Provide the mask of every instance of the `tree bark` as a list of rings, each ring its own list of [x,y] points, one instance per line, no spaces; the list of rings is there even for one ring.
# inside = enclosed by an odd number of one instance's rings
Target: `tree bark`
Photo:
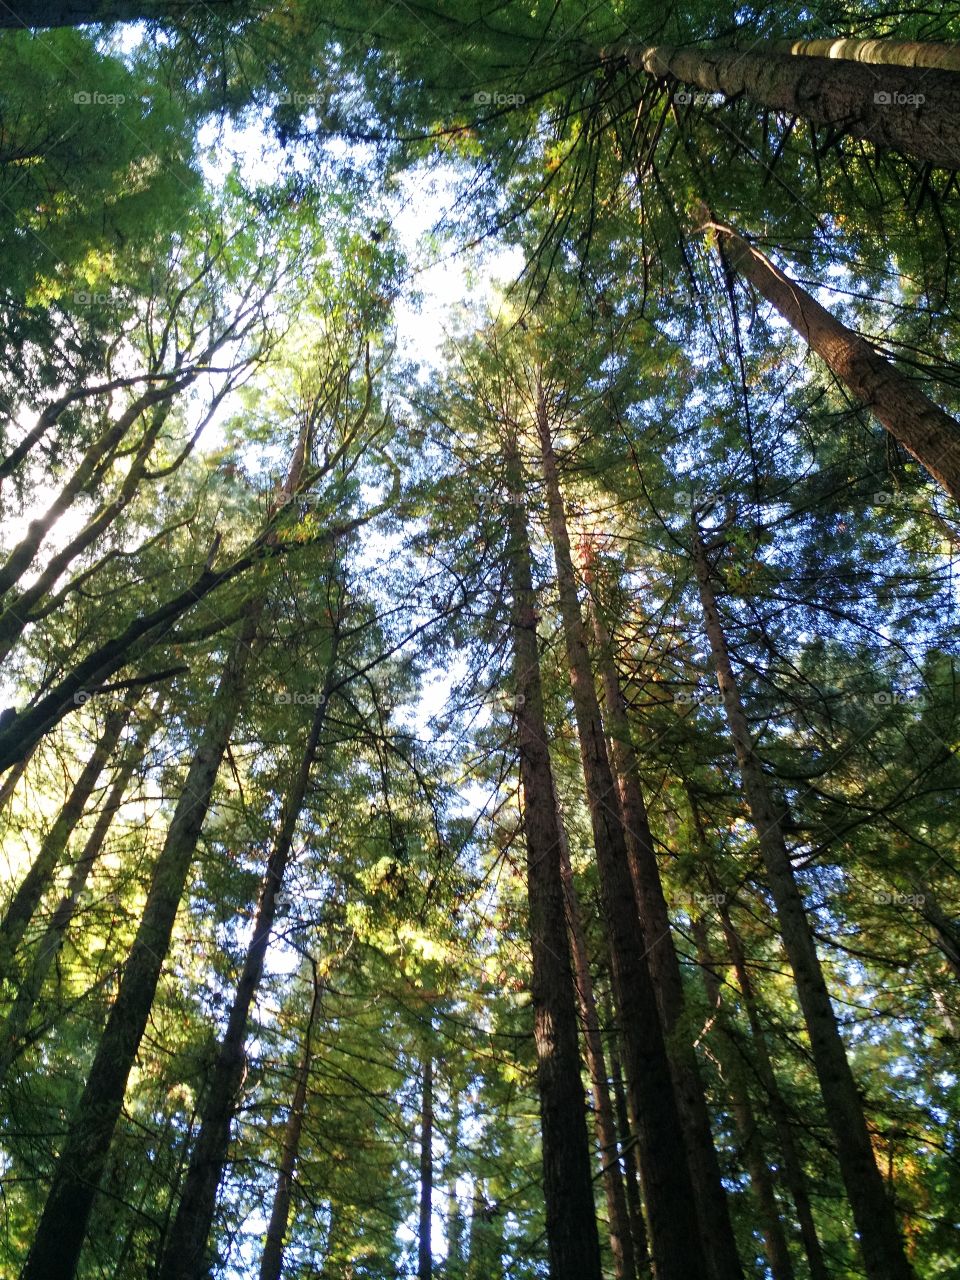
[[[925,395],[917,386],[869,343],[830,314],[807,291],[780,271],[772,262],[729,227],[709,220],[704,227],[714,231],[721,249],[732,268],[752,284],[847,387],[915,459],[960,503],[960,424]]]
[[[760,1130],[740,1063],[725,1048],[722,1027],[713,1051],[718,1054],[729,1094],[735,1124],[759,1211],[759,1218],[772,1280],[794,1280],[794,1269],[769,1166],[763,1146]],[[722,1019],[724,1013],[719,980],[716,974],[715,962],[710,952],[708,928],[702,914],[693,921],[693,930],[697,945],[701,973],[709,1004],[718,1018]]]
[[[686,1154],[673,1083],[638,917],[617,793],[610,768],[576,583],[543,388],[539,389],[536,416],[551,536],[556,560],[560,606],[585,783],[599,873],[603,911],[609,937],[614,997],[623,1041],[628,1097],[639,1141],[640,1160],[655,1272],[659,1280],[686,1280],[695,1275],[740,1279],[741,1271],[722,1271],[722,1260],[706,1246]]]
[[[960,81],[953,71],[892,65],[880,67],[822,57],[793,56],[762,47],[747,50],[661,46],[648,48],[634,60],[656,79],[669,79],[705,92],[719,92],[729,97],[744,95],[760,107],[789,114],[949,170],[960,168]]]
[[[72,833],[80,820],[98,779],[113,753],[132,709],[130,700],[108,712],[103,730],[93,752],[81,772],[58,816],[43,842],[37,856],[15,894],[0,924],[0,982],[12,980],[16,964],[16,952],[45,893],[50,888]]]
[[[0,1083],[4,1080],[9,1069],[24,1045],[31,1015],[50,968],[60,949],[77,909],[81,895],[102,848],[113,819],[121,806],[126,789],[134,772],[142,760],[154,729],[160,704],[145,714],[136,738],[119,769],[104,804],[98,811],[97,819],[80,855],[72,869],[65,893],[58,904],[38,945],[29,972],[20,985],[6,1020],[0,1040]]]
[[[530,551],[523,509],[515,496],[509,502],[510,569],[513,595],[512,626],[517,711],[516,715],[526,845],[534,1027],[541,1123],[547,1239],[551,1280],[601,1280],[600,1251],[592,1184],[585,1102],[581,1078],[574,987],[568,943],[560,862],[560,836],[543,705]],[[505,443],[508,489],[513,496],[521,491],[521,470],[516,438],[510,435]]]
[[[778,40],[766,45],[751,44],[751,49],[760,53],[766,46],[781,54],[856,61],[879,66],[896,66],[940,69],[950,71],[960,71],[960,43],[898,41],[889,39],[839,38]]]
[[[324,682],[293,784],[285,797],[280,825],[262,880],[255,922],[213,1072],[201,1112],[201,1120],[181,1194],[178,1209],[166,1241],[157,1270],[157,1280],[201,1280],[209,1274],[208,1241],[216,1207],[216,1196],[228,1155],[231,1125],[239,1104],[247,1060],[244,1048],[251,1008],[259,988],[280,892],[326,719],[329,698],[334,678],[338,641],[336,630]]]
[[[914,1280],[914,1272],[906,1257],[895,1213],[876,1163],[858,1089],[851,1070],[822,971],[811,927],[793,870],[776,807],[752,739],[732,665],[714,593],[708,555],[697,526],[693,530],[693,557],[712,660],[739,766],[746,800],[757,833],[769,889],[774,901],[784,947],[791,964],[827,1118],[835,1138],[842,1176],[860,1237],[860,1245],[869,1280]]]
[[[565,895],[570,943],[587,1061],[594,1101],[594,1118],[601,1160],[602,1174],[609,1224],[610,1245],[617,1280],[636,1280],[637,1272],[623,1180],[619,1164],[617,1136],[601,1033],[583,926],[566,837],[561,818],[561,866]]]
[[[321,985],[315,972],[313,995],[304,1041],[302,1055],[298,1068],[293,1098],[284,1132],[281,1160],[259,1273],[259,1280],[281,1280],[285,1243],[289,1221],[293,1184],[306,1108],[307,1091],[312,1057],[312,1033],[320,1002]]]
[[[639,770],[625,703],[609,636],[596,604],[591,608],[603,693],[612,768],[619,788],[629,866],[639,908],[648,966],[653,983],[664,1033],[705,1244],[708,1240],[717,1274],[737,1275],[740,1264],[701,1074],[693,1044],[683,1034],[684,997],[682,976],[640,780]]]
[[[631,1128],[619,1050],[617,1046],[615,1032],[610,1052],[613,1092],[628,1214],[637,1274],[642,1279],[650,1274],[650,1261],[648,1238],[643,1212],[640,1177],[637,1159],[636,1141]]]
[[[251,646],[257,633],[263,601],[256,598],[224,665],[199,745],[193,757],[163,847],[156,864],[139,928],[124,970],[118,995],[112,1008],[71,1126],[65,1139],[34,1239],[20,1280],[73,1280],[90,1216],[121,1110],[126,1086],[145,1029],[215,781],[241,702]]]
[[[433,1127],[434,1121],[433,1104],[433,1060],[430,1048],[426,1046],[422,1064],[421,1122],[420,1135],[420,1181],[417,1280],[433,1280],[432,1234],[433,1198]]]

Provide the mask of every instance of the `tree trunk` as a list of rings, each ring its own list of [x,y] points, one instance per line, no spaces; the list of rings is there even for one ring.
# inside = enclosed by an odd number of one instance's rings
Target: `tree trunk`
[[[516,713],[526,846],[534,1028],[541,1123],[547,1239],[551,1280],[601,1280],[601,1268],[579,1052],[574,987],[568,943],[560,862],[560,837],[543,704],[530,552],[524,514],[519,499],[513,497],[508,506],[513,603],[512,624],[517,709]],[[514,436],[505,445],[508,488],[513,496],[522,489],[519,454]]]
[[[64,894],[54,912],[43,936],[37,946],[33,963],[28,974],[21,984],[5,1023],[0,1041],[0,1083],[4,1080],[9,1069],[23,1047],[31,1015],[49,970],[61,947],[92,869],[99,856],[113,819],[122,804],[127,785],[146,752],[159,710],[160,703],[146,712],[136,738],[119,769],[103,806],[99,809],[96,822],[79,857],[74,865]]]
[[[760,1131],[741,1065],[731,1053],[725,1051],[722,1033],[713,1047],[718,1056],[729,1093],[734,1120],[759,1211],[759,1219],[772,1280],[794,1280],[794,1269],[769,1166],[763,1146]],[[709,1004],[719,1019],[723,1016],[721,991],[709,945],[709,935],[703,915],[693,920],[693,931],[697,946],[702,977]]]
[[[455,1081],[450,1079],[451,1112],[449,1130],[447,1175],[448,1179],[447,1255],[443,1280],[464,1280],[464,1266],[463,1241],[464,1225],[457,1185],[461,1170],[460,1145],[461,1115],[460,1098]]]
[[[122,1107],[127,1080],[144,1033],[215,781],[243,696],[248,660],[262,611],[262,596],[253,603],[226,661],[210,707],[201,741],[194,755],[161,852],[157,860],[140,925],[81,1098],[61,1152],[21,1280],[73,1280],[95,1198]]]
[[[906,1257],[894,1210],[877,1166],[859,1095],[830,1000],[803,900],[796,881],[775,805],[748,726],[716,602],[707,554],[698,529],[693,527],[693,553],[708,642],[739,766],[746,800],[757,835],[784,946],[793,971],[827,1118],[835,1137],[841,1171],[857,1227],[869,1280],[914,1280],[914,1273]]]
[[[206,1248],[215,1212],[217,1192],[228,1156],[231,1125],[239,1104],[246,1064],[244,1047],[251,1008],[259,987],[276,911],[276,902],[285,874],[325,722],[337,655],[338,640],[336,631],[321,693],[294,781],[284,801],[280,827],[263,876],[256,917],[225,1031],[201,1112],[201,1121],[176,1214],[157,1269],[158,1280],[202,1280],[210,1273]]]
[[[643,1212],[640,1179],[635,1138],[630,1125],[628,1108],[619,1051],[614,1033],[610,1056],[614,1102],[615,1106],[621,1158],[623,1165],[624,1184],[632,1243],[638,1277],[649,1276],[651,1264],[647,1232]]]
[[[312,1056],[312,1034],[321,996],[321,985],[314,972],[314,991],[304,1041],[302,1056],[298,1068],[293,1099],[284,1132],[281,1160],[259,1273],[259,1280],[281,1280],[285,1243],[289,1220],[293,1183],[305,1113],[307,1092]]]
[[[623,1181],[619,1165],[617,1137],[601,1033],[581,916],[565,834],[561,818],[561,865],[565,894],[570,942],[587,1060],[594,1100],[594,1118],[601,1159],[603,1182],[608,1215],[610,1244],[617,1280],[636,1280],[637,1270]]]
[[[610,746],[611,763],[618,784],[630,872],[638,903],[648,965],[664,1031],[686,1148],[704,1235],[718,1274],[737,1275],[740,1264],[702,1079],[694,1046],[684,1033],[683,1020],[685,1002],[681,971],[640,781],[639,769],[610,639],[596,605],[592,612]]]
[[[5,808],[26,769],[31,757],[27,755],[7,770],[6,774],[0,787],[0,811]]]
[[[960,83],[953,71],[890,65],[878,67],[823,57],[790,56],[762,46],[745,50],[661,46],[648,48],[634,60],[656,79],[669,79],[704,92],[719,92],[729,97],[743,95],[762,108],[783,112],[921,160],[950,170],[960,168]]]
[[[421,1127],[420,1132],[420,1181],[417,1280],[433,1280],[432,1234],[433,1198],[433,1126],[434,1122],[433,1101],[433,1060],[430,1048],[426,1046],[422,1066]]]
[[[613,991],[623,1040],[628,1096],[639,1140],[640,1159],[655,1272],[659,1280],[686,1280],[695,1275],[727,1279],[742,1273],[721,1270],[722,1261],[701,1235],[694,1193],[664,1040],[638,919],[619,804],[609,762],[575,578],[544,392],[539,390],[536,415],[551,534],[557,569],[560,606],[584,776],[598,866],[603,909],[611,950]]]
[[[960,499],[960,424],[920,391],[914,383],[864,339],[836,319],[805,290],[789,278],[731,228],[709,220],[704,226],[714,231],[727,261],[782,315],[834,373],[895,438],[959,503]]]
[[[39,852],[13,898],[0,925],[0,982],[12,980],[16,965],[16,952],[45,893],[50,888],[72,833],[80,820],[99,777],[113,753],[132,709],[130,700],[108,712],[102,733],[92,754],[80,774],[58,816],[43,842]]]
[[[776,53],[861,62],[874,65],[928,68],[937,68],[948,71],[960,71],[960,44],[953,43],[897,41],[888,39],[866,39],[842,38],[779,40],[771,42],[769,46],[751,44],[751,49],[758,52],[770,46]]]

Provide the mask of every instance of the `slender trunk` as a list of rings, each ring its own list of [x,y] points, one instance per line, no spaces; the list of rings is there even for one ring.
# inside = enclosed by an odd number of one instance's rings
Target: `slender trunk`
[[[602,1167],[602,1176],[608,1215],[610,1244],[617,1280],[636,1280],[637,1272],[623,1182],[619,1165],[617,1137],[601,1033],[581,916],[565,834],[561,820],[561,867],[565,893],[570,941],[587,1060],[594,1100],[594,1117]]]
[[[111,824],[122,803],[130,779],[142,760],[154,730],[160,702],[144,716],[135,741],[119,769],[103,806],[99,809],[96,822],[71,872],[67,886],[36,949],[32,966],[20,986],[5,1023],[0,1041],[0,1083],[4,1080],[9,1069],[21,1051],[26,1039],[30,1018],[50,968],[59,952],[76,911],[82,893],[95,863],[98,859]]]
[[[737,981],[751,1030],[751,1060],[766,1097],[777,1138],[785,1182],[795,1207],[802,1242],[807,1259],[811,1280],[830,1280],[815,1222],[803,1162],[797,1146],[788,1108],[780,1088],[769,1052],[766,1035],[740,937],[735,928],[719,881],[712,877],[711,885]],[[703,836],[697,807],[692,805],[698,833],[703,845]]]
[[[637,914],[618,799],[609,762],[575,578],[544,392],[540,389],[536,411],[550,527],[557,569],[560,605],[584,776],[598,866],[603,910],[610,942],[613,991],[623,1040],[628,1096],[639,1140],[640,1158],[655,1271],[659,1280],[687,1280],[694,1275],[721,1277],[741,1276],[707,1265],[706,1259],[716,1257],[701,1236],[693,1188],[662,1029]]]
[[[322,986],[314,973],[313,997],[306,1029],[302,1054],[298,1068],[293,1098],[284,1132],[280,1165],[259,1273],[259,1280],[281,1280],[285,1243],[289,1220],[293,1185],[306,1107],[307,1091],[312,1058],[312,1033],[320,1002]]]
[[[201,1111],[201,1122],[175,1217],[157,1269],[157,1280],[201,1280],[210,1273],[207,1246],[216,1206],[216,1197],[229,1151],[230,1129],[239,1103],[246,1066],[245,1042],[251,1009],[262,978],[265,959],[276,911],[276,902],[288,864],[296,830],[300,818],[325,721],[337,654],[336,632],[320,698],[315,711],[297,773],[284,802],[280,826],[261,884],[256,918],[223,1037]]]
[[[648,1239],[643,1212],[640,1180],[635,1139],[630,1126],[628,1108],[619,1051],[614,1038],[610,1052],[613,1092],[629,1222],[637,1275],[641,1278],[650,1274],[650,1263]]]
[[[860,1244],[869,1280],[914,1280],[914,1273],[906,1257],[895,1214],[876,1163],[857,1085],[853,1076],[825,982],[811,927],[795,877],[775,805],[752,739],[729,654],[713,588],[711,570],[699,530],[694,528],[693,553],[708,642],[739,766],[746,800],[757,833],[769,888],[774,901],[785,950],[792,967],[828,1121],[834,1133],[842,1176],[860,1237]]]
[[[433,1060],[430,1049],[426,1047],[422,1067],[421,1128],[420,1133],[420,1182],[417,1280],[432,1280],[433,1274],[432,1239],[433,1189]]]
[[[132,709],[130,701],[109,711],[103,730],[94,750],[80,774],[58,816],[43,842],[37,856],[15,894],[0,924],[0,981],[12,980],[16,965],[16,952],[44,895],[51,886],[72,833],[80,820],[99,777],[113,753]]]
[[[960,43],[918,42],[883,39],[840,38],[780,40],[775,41],[770,45],[776,53],[868,63],[872,65],[933,68],[949,71],[960,71]],[[751,49],[762,52],[763,47],[752,42]]]
[[[762,45],[747,50],[660,46],[646,49],[634,59],[652,76],[731,97],[743,95],[762,108],[801,117],[812,124],[826,126],[840,134],[853,136],[949,170],[960,168],[960,85],[954,71],[893,65],[876,67],[855,61],[838,62],[830,58],[786,55]]]
[[[5,808],[26,769],[31,757],[28,755],[9,768],[0,787],[0,810]]]
[[[89,1220],[122,1106],[127,1080],[145,1030],[214,784],[242,699],[249,656],[262,610],[262,599],[255,600],[229,654],[214,695],[199,746],[194,755],[161,852],[157,860],[139,928],[124,970],[118,995],[110,1013],[82,1095],[62,1149],[21,1280],[73,1280]]]
[[[444,1274],[445,1280],[464,1280],[464,1266],[463,1241],[464,1223],[457,1186],[461,1170],[460,1147],[461,1114],[460,1097],[455,1082],[450,1079],[451,1111],[449,1130],[449,1152],[447,1174],[449,1181],[448,1198],[449,1204],[447,1224],[447,1256]]]
[[[592,1184],[585,1104],[581,1075],[573,978],[567,936],[560,858],[561,842],[543,704],[530,551],[524,513],[518,499],[511,499],[508,508],[513,605],[512,625],[517,703],[517,726],[526,846],[534,1028],[541,1124],[547,1238],[551,1280],[601,1280],[600,1251]],[[510,494],[519,494],[522,488],[519,455],[514,436],[505,443]]]
[[[488,1204],[483,1180],[478,1178],[475,1182],[470,1224],[467,1272],[468,1280],[503,1280],[504,1276],[502,1260],[503,1242],[499,1223],[500,1207]]]
[[[720,1275],[737,1275],[739,1270],[737,1247],[713,1136],[711,1120],[695,1048],[684,1032],[684,995],[681,971],[640,781],[639,769],[620,681],[613,658],[611,641],[597,607],[592,612],[610,746],[611,762],[619,788],[629,866],[639,908],[648,964],[664,1031],[690,1169],[705,1241],[709,1241],[714,1265]]]
[[[763,1147],[762,1138],[742,1069],[733,1054],[726,1052],[722,1032],[713,1048],[718,1055],[729,1094],[735,1124],[758,1208],[765,1249],[773,1280],[794,1280],[794,1269],[769,1166]],[[708,931],[703,915],[693,921],[693,931],[697,946],[701,973],[709,1004],[719,1018],[723,1013],[721,992],[715,969],[715,962],[710,952]]]
[[[806,290],[779,270],[768,258],[729,227],[708,220],[706,227],[714,231],[726,260],[783,316],[805,342],[821,357],[833,373],[919,463],[956,499],[960,503],[960,424],[925,395],[906,375],[865,340],[827,311]]]

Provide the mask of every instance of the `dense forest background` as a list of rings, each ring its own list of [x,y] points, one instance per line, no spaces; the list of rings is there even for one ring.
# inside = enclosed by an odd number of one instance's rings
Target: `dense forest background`
[[[945,1280],[960,1275],[960,869],[958,791],[960,475],[960,8],[836,0],[764,9],[718,0],[669,9],[641,0],[283,0],[8,0],[0,14],[0,1276],[33,1280]]]

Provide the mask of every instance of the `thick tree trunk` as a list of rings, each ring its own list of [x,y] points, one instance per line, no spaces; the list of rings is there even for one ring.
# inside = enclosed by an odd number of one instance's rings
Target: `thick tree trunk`
[[[722,1270],[722,1259],[706,1248],[696,1204],[663,1034],[637,913],[618,798],[608,758],[585,629],[578,596],[544,393],[540,390],[536,412],[550,529],[556,562],[560,605],[582,762],[600,880],[602,903],[611,951],[613,991],[623,1040],[628,1095],[639,1140],[640,1158],[655,1272],[660,1280],[688,1280],[691,1275],[713,1276],[717,1280],[740,1277],[742,1273]]]
[[[794,1280],[794,1269],[769,1166],[763,1146],[761,1134],[741,1065],[725,1043],[721,1021],[721,1034],[714,1043],[714,1051],[718,1056],[730,1098],[735,1125],[759,1211],[759,1219],[772,1280]],[[703,915],[692,922],[703,981],[709,1004],[719,1019],[724,1015],[721,992],[714,959],[710,951],[708,930]]]
[[[433,1139],[434,1117],[433,1084],[433,1060],[429,1046],[424,1051],[422,1067],[421,1118],[420,1137],[420,1178],[417,1280],[433,1280],[432,1232],[433,1200]]]
[[[909,378],[864,339],[832,316],[809,293],[782,272],[731,228],[709,220],[705,226],[715,232],[719,245],[731,267],[752,285],[788,322],[848,388],[914,458],[956,499],[960,503],[960,424],[925,395]]]
[[[597,606],[592,611],[612,767],[618,783],[630,871],[639,907],[648,964],[665,1035],[690,1168],[705,1240],[709,1240],[717,1274],[735,1275],[739,1266],[737,1248],[714,1141],[709,1110],[694,1046],[682,1033],[685,1004],[681,971],[640,781],[639,770],[626,708],[610,640]]]
[[[156,866],[139,927],[84,1090],[62,1149],[21,1280],[73,1280],[90,1216],[121,1110],[126,1086],[145,1029],[215,781],[242,700],[249,657],[262,610],[262,599],[254,602],[227,659]]]
[[[513,606],[512,623],[517,710],[516,714],[526,847],[534,1027],[541,1123],[547,1237],[551,1280],[601,1280],[600,1250],[593,1193],[584,1093],[581,1078],[574,986],[569,950],[560,864],[561,845],[543,704],[530,552],[524,513],[518,499],[511,498],[508,508]],[[506,440],[508,490],[515,496],[522,491],[520,464],[515,437]]]
[[[561,868],[564,886],[571,948],[586,1055],[594,1099],[594,1118],[601,1159],[603,1182],[608,1215],[610,1244],[617,1280],[636,1280],[637,1272],[623,1180],[620,1172],[616,1129],[601,1033],[580,910],[565,833],[561,818]]]
[[[50,968],[59,952],[77,909],[80,898],[94,865],[99,857],[110,826],[122,803],[127,786],[134,772],[142,760],[154,730],[159,704],[144,715],[136,738],[116,775],[105,802],[99,809],[96,822],[79,857],[73,866],[65,892],[54,912],[43,936],[38,943],[30,970],[20,985],[0,1037],[0,1083],[5,1078],[8,1070],[22,1049],[32,1013]]]
[[[80,820],[99,777],[113,753],[132,709],[132,702],[128,702],[109,711],[103,730],[94,750],[80,774],[58,816],[43,842],[37,856],[15,894],[0,924],[0,981],[12,979],[16,965],[16,952],[45,893],[50,888],[72,833]]]
[[[779,54],[856,61],[873,65],[930,68],[937,68],[949,71],[960,71],[960,43],[919,42],[837,37],[839,38],[779,40],[766,44],[750,43],[751,51],[760,52],[769,47]]]
[[[651,1264],[647,1231],[643,1213],[640,1176],[637,1158],[636,1140],[631,1128],[619,1050],[617,1046],[615,1033],[611,1045],[610,1054],[613,1094],[617,1124],[619,1149],[623,1167],[623,1175],[629,1223],[637,1274],[642,1279],[650,1274]]]
[[[166,1241],[157,1271],[158,1280],[201,1280],[209,1274],[208,1241],[216,1206],[216,1197],[229,1151],[230,1129],[239,1104],[246,1064],[245,1043],[251,1008],[259,988],[277,904],[325,722],[336,662],[337,640],[336,632],[320,698],[317,704],[299,766],[283,806],[280,827],[263,876],[254,925],[223,1037],[201,1111],[201,1121],[176,1214]]]
[[[294,1177],[297,1163],[306,1107],[307,1092],[312,1058],[312,1033],[319,1006],[322,987],[315,973],[313,995],[302,1054],[297,1073],[294,1093],[284,1133],[280,1165],[259,1273],[259,1280],[281,1280],[285,1244],[288,1227]]]
[[[635,60],[656,79],[668,79],[704,92],[720,92],[729,97],[744,95],[760,107],[786,113],[947,169],[960,169],[960,81],[953,71],[890,65],[875,67],[859,62],[783,54],[762,46],[745,50],[662,46],[647,48]]]
[[[906,1257],[895,1214],[876,1163],[858,1089],[849,1064],[819,960],[811,927],[796,880],[773,799],[760,761],[756,753],[736,681],[716,601],[708,556],[698,529],[693,530],[693,557],[713,664],[739,766],[746,800],[757,833],[769,889],[774,901],[784,947],[792,967],[828,1121],[835,1137],[842,1176],[860,1237],[860,1244],[869,1280],[914,1280],[914,1273]]]

